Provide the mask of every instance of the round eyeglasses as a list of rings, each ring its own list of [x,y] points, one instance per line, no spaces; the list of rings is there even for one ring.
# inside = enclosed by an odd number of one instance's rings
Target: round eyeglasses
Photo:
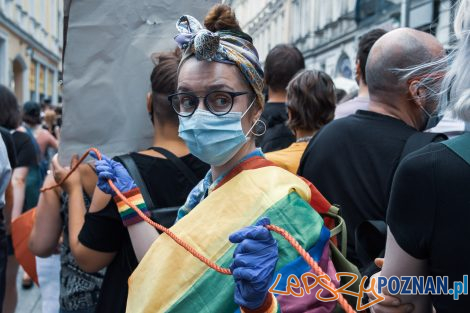
[[[213,114],[219,116],[225,115],[232,110],[235,97],[242,95],[249,94],[249,92],[240,92],[218,91],[213,91],[204,96],[198,96],[189,92],[183,92],[170,95],[168,99],[174,110],[179,116],[188,117],[194,113],[199,105],[199,99],[202,99],[207,109]]]

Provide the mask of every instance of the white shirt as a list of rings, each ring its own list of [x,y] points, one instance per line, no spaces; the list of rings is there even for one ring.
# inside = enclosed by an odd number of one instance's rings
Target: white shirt
[[[447,112],[439,122],[436,126],[430,129],[426,130],[426,132],[437,133],[442,133],[448,136],[449,139],[457,136],[461,134],[466,131],[470,131],[470,123],[466,122],[453,118],[451,113]]]
[[[368,110],[369,106],[369,98],[367,97],[355,97],[355,98],[340,104],[336,107],[334,120],[335,119],[337,119],[345,117],[353,114],[358,110]]]
[[[5,191],[10,181],[11,175],[11,169],[6,148],[6,147],[1,136],[0,137],[0,209],[2,209],[5,205]]]

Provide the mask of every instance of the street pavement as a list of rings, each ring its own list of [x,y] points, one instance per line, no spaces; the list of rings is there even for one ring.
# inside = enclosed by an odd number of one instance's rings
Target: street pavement
[[[35,285],[31,288],[26,290],[21,287],[21,279],[23,275],[23,272],[20,268],[17,279],[18,303],[15,313],[42,313],[41,307],[40,294],[38,287]]]

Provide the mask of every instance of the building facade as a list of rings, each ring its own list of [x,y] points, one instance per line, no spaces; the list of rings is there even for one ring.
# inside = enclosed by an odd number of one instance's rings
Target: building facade
[[[63,20],[63,0],[0,0],[0,83],[12,89],[15,93],[20,104],[30,100],[41,101],[48,99],[54,104],[58,104],[60,96],[59,81],[61,67]]]
[[[269,50],[277,44],[284,43],[291,43],[301,50],[305,58],[307,68],[323,70],[334,78],[342,77],[353,80],[358,41],[362,34],[374,28],[383,28],[389,31],[404,24],[405,20],[400,17],[408,15],[407,26],[426,31],[435,35],[446,46],[450,46],[452,29],[451,22],[454,1],[448,0],[325,0],[227,0],[225,2],[233,7],[243,29],[252,36],[260,55],[260,59],[264,60]]]

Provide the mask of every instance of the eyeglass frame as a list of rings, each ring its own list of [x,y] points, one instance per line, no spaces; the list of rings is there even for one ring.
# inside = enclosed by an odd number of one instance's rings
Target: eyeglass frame
[[[198,96],[193,93],[189,92],[182,92],[171,94],[167,98],[170,104],[177,115],[183,117],[189,117],[193,115],[196,111],[200,103],[199,99],[203,99],[204,104],[209,111],[213,114],[217,116],[223,116],[231,112],[233,108],[234,102],[234,98],[242,95],[249,94],[253,93],[249,91],[239,92],[234,92],[223,90],[215,90],[208,93],[204,96]],[[198,99],[197,105],[194,108],[193,112],[188,115],[183,115],[178,112],[173,105],[172,98],[182,94],[184,94],[192,96]],[[222,92],[230,95],[231,99],[231,103],[230,107],[227,112],[219,113],[214,111],[208,103],[208,96],[217,92]]]

